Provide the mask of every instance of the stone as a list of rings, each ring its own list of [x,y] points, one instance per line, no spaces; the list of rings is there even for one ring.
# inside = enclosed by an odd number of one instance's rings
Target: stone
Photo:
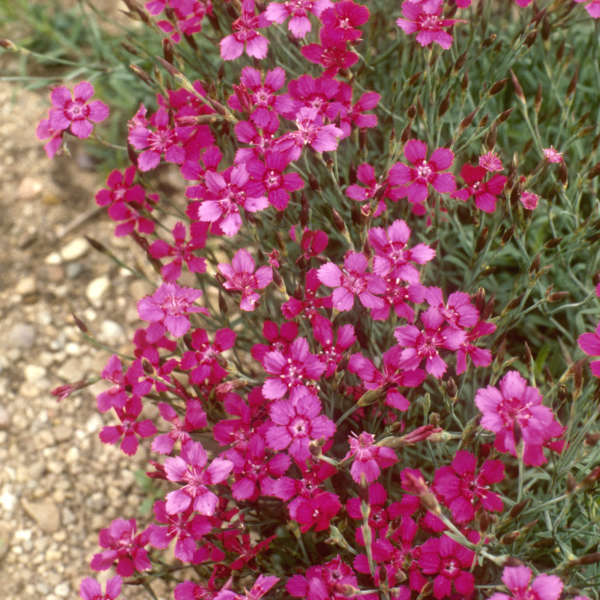
[[[31,364],[25,366],[24,371],[26,381],[32,383],[36,383],[46,375],[46,369],[41,366]]]
[[[64,582],[59,584],[54,588],[54,593],[58,596],[64,598],[68,597],[70,593],[70,587],[68,583]]]
[[[6,489],[4,489],[0,495],[0,504],[6,513],[12,513],[17,503],[17,497],[13,493]]]
[[[125,333],[122,327],[114,321],[107,319],[102,322],[99,335],[99,340],[104,343],[110,346],[116,346],[123,343],[125,340]]]
[[[18,322],[20,323],[15,323],[8,333],[8,346],[14,346],[21,349],[26,349],[30,348],[34,345],[37,336],[35,328],[30,324]]]
[[[27,276],[19,280],[15,288],[15,292],[21,296],[25,296],[34,293],[36,290],[36,279],[32,276]]]
[[[75,279],[84,271],[83,265],[79,262],[73,262],[66,265],[65,269],[65,273],[68,279]]]
[[[52,252],[45,258],[44,262],[48,265],[59,265],[61,262],[61,257],[59,253],[57,252]]]
[[[34,520],[41,530],[45,533],[49,534],[54,533],[60,529],[60,513],[58,508],[55,503],[50,501],[30,502],[23,498],[21,502],[24,510],[29,517]]]
[[[85,255],[89,248],[89,245],[86,239],[82,237],[77,237],[72,240],[63,247],[60,252],[60,255],[63,261],[67,262],[76,260]]]
[[[89,283],[86,289],[86,296],[93,306],[97,307],[101,306],[103,297],[105,296],[110,286],[110,279],[106,276],[102,276],[94,279]]]
[[[4,522],[0,522],[0,560],[1,562],[8,552],[10,544],[12,537],[12,528],[9,524]]]
[[[8,412],[4,406],[0,405],[0,430],[5,430],[9,428],[10,424],[10,416]]]

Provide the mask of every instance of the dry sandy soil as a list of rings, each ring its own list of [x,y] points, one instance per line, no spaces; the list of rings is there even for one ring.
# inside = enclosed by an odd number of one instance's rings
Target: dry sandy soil
[[[96,412],[95,394],[106,386],[101,382],[59,403],[49,392],[58,385],[99,375],[111,352],[90,346],[74,323],[73,312],[86,323],[91,334],[108,347],[124,351],[138,322],[135,301],[150,291],[145,284],[90,247],[83,236],[88,235],[103,243],[131,265],[137,256],[129,241],[113,238],[113,225],[101,214],[73,228],[74,220],[94,207],[94,193],[104,184],[104,176],[89,170],[90,160],[83,150],[74,149],[72,159],[64,156],[49,161],[35,135],[35,125],[45,114],[49,105],[46,93],[34,93],[0,79],[0,567],[1,597],[5,600],[53,600],[78,597],[80,578],[94,574],[87,565],[98,548],[98,532],[117,517],[144,519],[139,507],[145,496],[134,475],[146,465],[143,450],[133,460],[97,439],[103,424],[112,424],[113,417]],[[131,600],[148,597],[139,587],[126,586],[121,597]],[[158,585],[155,590],[160,598],[170,597]],[[104,571],[98,578],[103,582],[110,574]]]

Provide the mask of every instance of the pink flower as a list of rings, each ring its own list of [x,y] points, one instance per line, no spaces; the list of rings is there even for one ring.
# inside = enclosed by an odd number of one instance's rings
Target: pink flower
[[[260,297],[256,290],[263,289],[269,285],[274,277],[271,266],[262,266],[257,269],[254,260],[248,251],[240,248],[236,253],[231,264],[221,263],[218,266],[218,270],[225,278],[223,285],[227,290],[241,292],[242,296],[240,306],[243,311],[252,311],[256,309],[256,304]]]
[[[282,24],[289,17],[288,29],[295,38],[304,38],[311,30],[311,23],[308,17],[309,13],[319,17],[324,9],[332,5],[330,0],[289,0],[282,3],[278,2],[271,2],[267,7],[265,13],[266,18],[270,21],[278,24]]]
[[[320,17],[323,24],[323,29],[327,31],[327,36],[333,39],[337,39],[343,41],[356,41],[360,39],[361,35],[361,31],[356,28],[365,24],[369,18],[369,10],[366,6],[362,6],[351,1],[343,0],[326,9]]]
[[[428,161],[427,158],[427,146],[424,142],[417,140],[408,140],[404,148],[404,153],[407,159],[413,166],[410,167],[402,163],[396,163],[391,169],[389,175],[389,184],[394,185],[400,185],[405,186],[399,190],[399,197],[406,197],[416,207],[422,206],[418,211],[422,211],[429,192],[428,188],[430,184],[437,192],[451,194],[456,188],[454,176],[450,173],[441,173],[452,165],[454,156],[451,150],[444,148],[439,148],[433,151]]]
[[[600,323],[598,323],[595,333],[585,333],[579,336],[578,343],[581,349],[587,354],[591,356],[600,356]],[[590,368],[594,376],[600,377],[600,360],[590,362]]]
[[[474,591],[474,575],[469,571],[475,558],[474,552],[462,546],[445,535],[440,538],[429,538],[420,548],[420,556],[417,562],[423,573],[430,576],[435,575],[433,586],[433,596],[438,600],[452,595],[453,590],[465,600],[472,598]]]
[[[507,180],[506,176],[500,175],[495,175],[486,181],[487,170],[481,166],[473,166],[469,164],[465,164],[462,168],[460,174],[467,186],[453,193],[453,197],[465,201],[471,196],[473,196],[477,207],[484,212],[491,213],[495,211],[497,196],[501,193]]]
[[[503,503],[499,496],[489,489],[490,484],[500,482],[504,477],[504,466],[502,462],[497,460],[487,460],[483,464],[479,472],[476,476],[476,457],[467,451],[459,450],[450,466],[441,467],[436,471],[432,487],[436,493],[451,510],[454,521],[458,524],[467,523],[475,517],[475,512],[482,506],[485,510],[500,512],[503,508]]]
[[[379,309],[384,307],[384,301],[376,295],[385,292],[385,282],[377,275],[367,273],[368,261],[364,254],[355,252],[348,252],[344,260],[344,268],[340,269],[336,264],[329,262],[319,268],[317,274],[320,282],[334,289],[332,299],[333,306],[338,310],[343,311],[351,310],[354,304],[354,295],[358,296],[361,304],[367,308]]]
[[[320,37],[321,44],[311,43],[301,47],[301,54],[310,62],[321,65],[325,69],[321,76],[329,78],[334,77],[341,69],[348,69],[356,63],[359,58],[357,54],[347,49],[346,43],[333,36],[326,34],[326,29],[322,27]]]
[[[451,19],[445,19],[441,17],[443,6],[442,0],[434,2],[418,3],[407,1],[403,2],[402,9],[404,18],[398,18],[395,23],[407,34],[417,33],[416,40],[422,46],[427,46],[434,42],[441,46],[444,49],[450,49],[453,40],[452,35],[445,30],[461,20]]]
[[[503,170],[503,166],[501,161],[497,154],[491,151],[480,156],[478,162],[479,166],[491,172],[499,171]]]
[[[588,2],[585,7],[585,8],[588,13],[592,18],[596,19],[600,18],[600,0],[593,0],[589,3],[588,0],[573,0],[578,3],[583,2]]]
[[[190,507],[200,515],[211,516],[215,513],[218,502],[218,498],[215,493],[209,490],[207,486],[223,482],[229,476],[234,464],[228,460],[216,457],[207,468],[207,454],[200,442],[188,441],[183,445],[180,456],[165,459],[164,467],[167,479],[173,482],[182,482],[186,485],[166,494],[166,513],[171,514],[177,514],[185,511]]]
[[[496,433],[495,446],[497,450],[517,456],[517,442],[515,438],[515,429],[519,428],[523,443],[523,460],[525,464],[537,466],[547,462],[542,450],[546,442],[561,435],[563,430],[550,409],[542,404],[542,396],[536,388],[527,385],[526,380],[516,371],[510,371],[501,380],[498,388],[490,386],[478,390],[475,397],[475,403],[483,415],[480,423],[482,428]]]
[[[220,41],[220,52],[222,60],[234,60],[241,56],[244,50],[249,57],[258,59],[262,59],[266,57],[268,50],[268,40],[257,32],[257,29],[268,26],[269,21],[264,14],[255,15],[255,5],[254,0],[242,0],[242,12],[239,18],[234,21],[232,25],[232,34],[227,36]]]
[[[396,463],[398,459],[393,449],[383,446],[376,446],[374,435],[363,431],[359,436],[354,435],[348,438],[350,449],[345,456],[343,460],[348,460],[354,458],[350,471],[352,477],[354,481],[364,486],[373,482],[377,479],[381,473],[381,469],[389,467]]]
[[[344,600],[350,596],[345,590],[358,590],[358,582],[352,568],[343,562],[338,555],[333,560],[321,565],[309,567],[304,575],[296,574],[289,578],[286,585],[286,590],[291,596],[315,600]]]
[[[277,451],[288,449],[288,453],[299,463],[305,462],[310,456],[309,443],[314,440],[327,440],[334,435],[336,428],[334,423],[327,417],[321,414],[322,408],[321,403],[317,396],[303,389],[296,389],[290,394],[290,398],[277,400],[271,404],[269,413],[273,423],[266,432],[266,438],[268,446]]]
[[[163,283],[152,296],[146,296],[138,302],[138,312],[141,319],[161,325],[175,337],[181,337],[190,329],[190,321],[187,315],[191,313],[202,313],[208,315],[208,311],[204,308],[195,306],[194,302],[202,295],[202,291],[197,289],[181,287],[173,283]]]
[[[207,418],[205,413],[199,400],[193,399],[189,399],[186,404],[186,410],[184,422],[182,423],[175,409],[169,404],[162,402],[158,402],[158,409],[161,416],[164,420],[172,424],[172,428],[169,432],[156,436],[152,443],[151,450],[161,454],[171,454],[176,441],[180,441],[182,444],[191,439],[189,432],[201,429],[207,426]]]
[[[523,598],[530,600],[558,600],[561,595],[563,588],[563,583],[558,576],[552,575],[540,574],[530,583],[532,572],[528,567],[523,566],[511,567],[504,567],[502,580],[511,593],[510,596],[503,593],[495,593],[488,600],[520,600]]]
[[[115,600],[120,595],[122,583],[121,577],[116,576],[106,581],[106,593],[102,594],[101,584],[93,578],[87,577],[82,580],[80,587],[80,597],[84,600]]]
[[[148,535],[147,531],[137,534],[136,519],[127,520],[119,518],[112,521],[109,527],[100,531],[99,536],[99,545],[107,550],[94,555],[90,564],[92,569],[97,571],[108,570],[116,560],[116,572],[123,577],[129,577],[137,571],[151,570],[152,566],[145,547],[148,543]]]
[[[84,81],[75,86],[72,93],[68,88],[62,86],[52,89],[51,98],[53,106],[49,113],[49,129],[55,133],[70,129],[71,133],[79,138],[86,138],[91,135],[93,128],[93,123],[98,123],[106,119],[109,115],[109,109],[107,105],[98,100],[87,102],[94,95],[94,87],[88,82]]]
[[[563,153],[558,151],[552,146],[543,149],[544,158],[550,163],[559,163],[563,162]]]
[[[39,123],[36,129],[36,135],[38,139],[43,140],[50,138],[48,142],[45,144],[44,148],[48,158],[52,159],[62,145],[62,141],[63,131],[55,131],[50,125],[49,119],[42,119]]]
[[[539,197],[535,193],[527,191],[523,191],[520,196],[519,199],[525,209],[529,210],[533,210],[538,206]]]

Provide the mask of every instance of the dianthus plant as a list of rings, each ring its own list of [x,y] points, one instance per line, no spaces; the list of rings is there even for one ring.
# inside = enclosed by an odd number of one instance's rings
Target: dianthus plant
[[[587,17],[598,17],[598,2],[556,5],[433,0],[404,1],[306,0],[270,1],[126,0],[127,14],[161,40],[162,58],[140,48],[146,37],[136,33],[134,72],[158,93],[134,98],[127,123],[112,123],[112,131],[126,132],[126,147],[95,200],[116,224],[115,235],[134,244],[148,262],[131,268],[153,287],[135,303],[140,322],[130,348],[108,356],[96,402],[107,421],[99,438],[131,455],[147,450],[153,515],[122,514],[99,532],[100,551],[90,557],[93,571],[115,570],[104,588],[93,578],[82,580],[83,600],[114,599],[135,584],[155,598],[154,579],[161,577],[175,600],[339,599],[396,600],[437,599],[560,600],[597,592],[598,530],[593,499],[598,478],[598,413],[585,355],[600,357],[600,329],[586,323],[599,240],[595,177],[600,173],[595,123],[580,107],[595,107],[596,62],[578,59],[580,37],[589,56],[597,56],[597,36]],[[103,140],[100,130],[110,111],[87,81],[51,90],[52,107],[37,132],[51,158],[73,138]],[[81,380],[54,390],[61,400],[91,383]],[[124,71],[107,67],[94,75],[99,79]],[[600,376],[600,361],[593,360],[590,375]]]

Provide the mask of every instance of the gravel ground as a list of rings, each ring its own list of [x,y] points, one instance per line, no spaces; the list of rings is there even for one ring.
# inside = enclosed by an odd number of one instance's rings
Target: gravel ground
[[[144,496],[134,476],[136,470],[145,468],[145,455],[141,450],[133,460],[97,439],[103,424],[112,422],[111,414],[101,415],[96,411],[95,394],[105,387],[101,382],[59,403],[49,394],[53,387],[99,374],[111,353],[90,346],[74,324],[72,312],[86,322],[91,333],[106,345],[124,351],[138,322],[135,302],[149,291],[145,285],[89,246],[82,235],[93,236],[131,264],[136,255],[129,241],[113,238],[111,223],[100,215],[73,229],[73,220],[94,206],[93,195],[104,183],[98,174],[81,169],[89,162],[84,154],[47,160],[41,144],[35,138],[35,123],[47,112],[47,98],[0,82],[0,232],[2,244],[0,251],[0,578],[3,600],[53,600],[78,597],[80,578],[93,574],[87,565],[98,548],[98,532],[117,517],[143,519],[138,510]],[[121,596],[127,600],[148,597],[138,587],[126,586]],[[98,574],[102,582],[113,574],[106,572]],[[166,591],[156,588],[160,598],[168,597]]]

